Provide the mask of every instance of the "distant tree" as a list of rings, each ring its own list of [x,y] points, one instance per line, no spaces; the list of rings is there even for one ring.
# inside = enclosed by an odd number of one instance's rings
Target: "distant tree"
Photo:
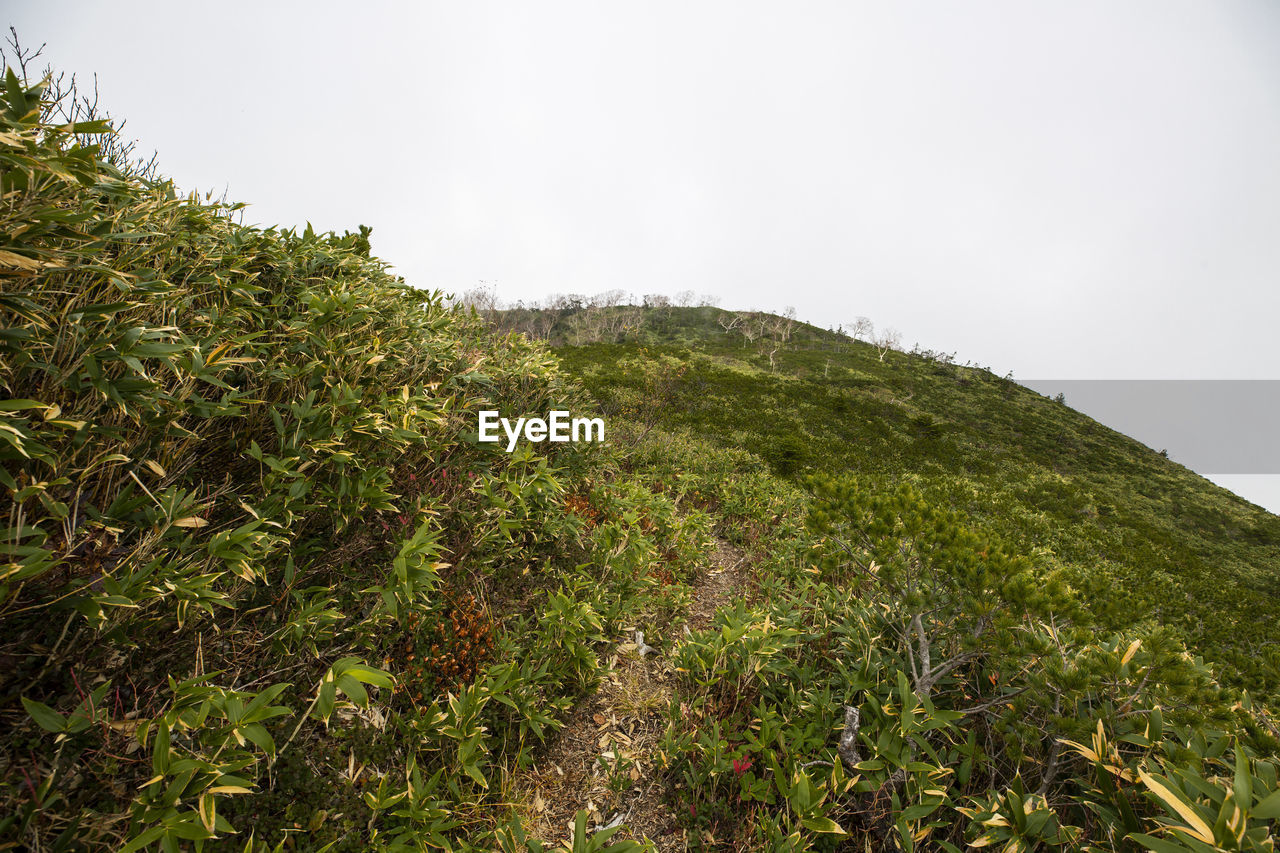
[[[901,334],[895,329],[886,327],[874,341],[874,344],[878,351],[879,355],[879,360],[883,362],[888,351],[899,349],[901,345]]]
[[[553,299],[535,301],[526,305],[521,300],[509,306],[499,314],[501,327],[522,333],[534,340],[548,340],[558,320],[558,312],[552,307]]]
[[[591,304],[603,308],[610,308],[624,303],[626,299],[626,293],[620,289],[611,289],[598,294],[591,299]]]
[[[866,338],[870,338],[874,331],[874,325],[870,319],[864,316],[858,316],[854,321],[848,332],[849,336],[856,340],[860,340]]]
[[[773,315],[766,315],[766,326],[769,337],[774,341],[780,343],[785,340],[787,325],[787,320],[781,316]]]
[[[555,296],[555,307],[564,314],[572,314],[583,310],[588,305],[588,300],[586,296],[582,294],[570,293],[568,294],[559,294]]]
[[[797,316],[796,309],[792,306],[787,306],[784,310],[781,316],[781,322],[779,325],[779,330],[783,344],[788,342],[792,333]]]
[[[645,315],[641,307],[631,306],[625,306],[615,310],[616,321],[613,327],[615,333],[620,335],[624,340],[629,336],[634,334],[639,340],[639,332],[644,327]]]
[[[605,330],[606,314],[602,308],[594,304],[590,304],[571,316],[571,327],[574,333],[573,344],[580,345],[602,341]]]
[[[675,304],[681,307],[689,307],[694,304],[696,297],[694,291],[690,290],[683,290],[675,294],[674,300]]]
[[[537,339],[546,340],[550,338],[550,334],[558,320],[558,313],[549,305],[535,309],[531,314],[530,325],[531,336]]]
[[[490,322],[495,321],[502,306],[494,285],[481,281],[479,287],[465,291],[457,302],[461,307],[474,309],[481,317]]]
[[[671,316],[673,310],[671,298],[663,294],[648,294],[644,296],[643,305],[651,310],[659,323],[665,327]]]
[[[770,315],[765,312],[753,312],[752,317],[752,322],[757,326],[757,337],[764,338],[770,328],[772,320]]]
[[[731,335],[734,329],[740,326],[743,319],[741,315],[735,312],[723,312],[717,318],[717,322],[723,329],[727,336]]]

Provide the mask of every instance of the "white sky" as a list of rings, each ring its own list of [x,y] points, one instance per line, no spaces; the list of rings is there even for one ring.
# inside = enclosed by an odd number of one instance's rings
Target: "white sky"
[[[1024,378],[1277,378],[1274,347],[1280,290],[1280,4],[1271,1],[1137,0],[966,2],[650,2],[641,3],[83,3],[43,2],[7,12],[25,42],[48,42],[45,57],[61,69],[99,76],[102,100],[184,188],[214,189],[251,204],[248,220],[340,230],[372,225],[374,249],[414,285],[456,291],[491,281],[505,299],[536,299],[553,292],[711,292],[729,308],[797,308],[800,318],[829,327],[863,314],[914,342]]]

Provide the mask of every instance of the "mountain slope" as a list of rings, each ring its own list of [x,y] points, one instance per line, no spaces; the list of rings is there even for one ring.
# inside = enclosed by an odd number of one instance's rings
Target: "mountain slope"
[[[1230,682],[1275,699],[1280,681],[1280,520],[1138,443],[1057,402],[983,370],[890,350],[882,361],[875,347],[811,327],[795,329],[786,344],[748,342],[740,335],[727,335],[714,319],[729,313],[710,308],[663,308],[644,327],[644,360],[668,359],[659,376],[642,362],[640,345],[600,344],[556,347],[563,364],[615,411],[641,410],[654,413],[662,425],[689,430],[726,446],[752,448],[784,476],[815,470],[850,472],[872,486],[908,481],[934,503],[953,508],[1047,566],[1059,567],[1105,626],[1114,629],[1147,621],[1173,627],[1192,649],[1214,662]]]
[[[646,342],[550,350],[390,276],[361,233],[340,235],[244,227],[231,206],[202,203],[120,160],[103,125],[55,126],[41,89],[8,73],[0,106],[0,506],[0,781],[0,846],[17,849],[498,850],[508,853],[663,850],[1032,849],[1273,850],[1280,789],[1270,625],[1256,625],[1275,552],[1274,520],[1084,418],[979,371],[883,352],[767,314],[750,316],[750,340],[724,336],[735,320],[712,309],[568,308],[540,327],[570,340],[637,334]],[[478,409],[519,417],[558,408],[608,415],[606,445],[519,444],[512,453],[475,440]],[[529,784],[572,755],[573,786]],[[642,633],[653,659],[629,667]],[[572,713],[593,703],[621,720]]]

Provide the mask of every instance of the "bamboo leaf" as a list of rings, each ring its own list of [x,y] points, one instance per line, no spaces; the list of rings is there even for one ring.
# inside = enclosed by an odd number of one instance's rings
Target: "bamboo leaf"
[[[1215,844],[1212,829],[1190,802],[1154,777],[1140,770],[1139,777],[1161,802],[1178,814],[1188,824],[1192,835],[1207,844]]]
[[[22,697],[21,701],[29,716],[44,730],[56,733],[64,731],[66,727],[66,721],[64,717],[45,704]]]

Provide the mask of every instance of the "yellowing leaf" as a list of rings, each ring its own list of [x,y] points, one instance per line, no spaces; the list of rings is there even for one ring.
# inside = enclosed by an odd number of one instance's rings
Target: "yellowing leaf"
[[[1124,665],[1128,664],[1139,648],[1141,644],[1141,639],[1135,639],[1128,648],[1121,660],[1121,664]]]
[[[214,796],[206,792],[199,800],[198,810],[201,821],[204,825],[207,831],[212,832],[214,828],[216,815],[216,801]]]
[[[35,271],[41,268],[40,262],[17,254],[6,250],[0,250],[0,264],[7,267],[30,271]]]
[[[228,342],[224,342],[213,349],[206,357],[205,361],[207,365],[212,365],[216,363],[224,352],[232,345]]]
[[[201,528],[208,525],[208,521],[199,517],[192,516],[180,519],[174,522],[174,526],[185,528]]]
[[[1167,806],[1177,812],[1190,827],[1193,835],[1206,844],[1215,845],[1214,836],[1211,828],[1189,804],[1168,788],[1153,777],[1143,771],[1139,771],[1139,776],[1146,786]]]
[[[146,460],[143,464],[159,477],[166,477],[166,472],[164,468],[154,461],[150,460]]]
[[[1095,751],[1077,742],[1066,739],[1059,739],[1059,742],[1070,747],[1085,758],[1092,762],[1099,761],[1099,756]]]

